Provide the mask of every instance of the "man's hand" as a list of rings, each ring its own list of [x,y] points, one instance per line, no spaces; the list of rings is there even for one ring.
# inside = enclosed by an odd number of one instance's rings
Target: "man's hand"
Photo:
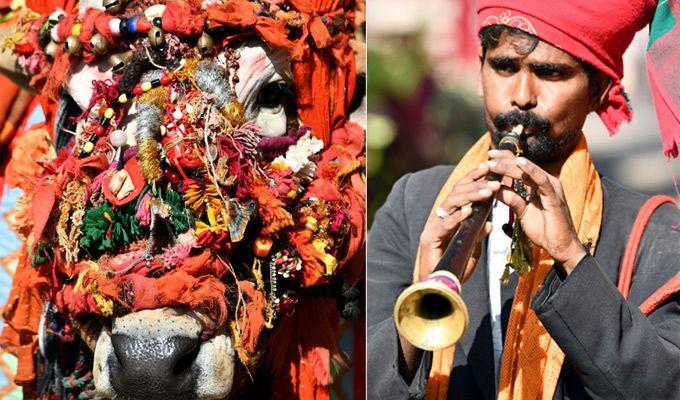
[[[484,163],[469,173],[456,184],[439,207],[448,217],[443,218],[434,214],[427,220],[420,238],[420,252],[419,275],[422,279],[431,274],[445,251],[451,238],[457,230],[461,222],[471,214],[470,203],[490,198],[500,190],[501,184],[497,182],[490,182],[484,179],[490,171],[488,164]],[[418,367],[423,352],[415,347],[400,335],[399,367],[401,374],[407,382],[411,381]],[[479,246],[469,261],[463,276],[458,277],[462,283],[471,276],[479,257]],[[478,245],[483,238],[491,232],[492,227],[490,222],[487,222],[478,239]]]
[[[450,216],[443,218],[434,214],[427,220],[420,238],[420,249],[419,277],[424,278],[431,274],[445,251],[450,240],[462,221],[471,215],[470,203],[490,198],[499,191],[501,186],[499,182],[488,181],[484,179],[489,172],[489,166],[484,163],[461,179],[453,188],[439,207]],[[479,256],[479,251],[475,251],[469,262],[464,274],[458,278],[463,282],[471,276]],[[483,238],[491,232],[491,223],[487,222],[478,239],[478,245]]]
[[[521,196],[512,188],[508,186],[502,186],[497,197],[501,201],[510,207],[521,223],[522,229],[530,240],[535,244],[546,250],[557,262],[561,263],[567,274],[571,273],[580,260],[585,256],[586,252],[578,237],[571,218],[560,181],[530,161],[522,157],[517,157],[509,151],[490,150],[489,155],[491,159],[487,162],[491,171],[507,178],[520,179],[531,189],[528,199]]]

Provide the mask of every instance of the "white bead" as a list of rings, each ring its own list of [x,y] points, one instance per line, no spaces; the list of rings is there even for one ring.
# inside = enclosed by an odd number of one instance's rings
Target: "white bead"
[[[109,139],[111,143],[114,147],[119,148],[125,146],[127,142],[127,135],[124,131],[120,130],[116,130],[111,133]]]
[[[50,20],[59,21],[61,15],[66,15],[64,11],[60,9],[57,9],[57,10],[50,14],[48,18]]]
[[[113,34],[120,36],[120,19],[116,18],[114,18],[109,21],[109,27]]]
[[[157,17],[162,17],[163,14],[165,10],[166,6],[161,4],[157,4],[150,7],[145,10],[144,13],[145,17],[150,21]]]
[[[182,117],[183,116],[181,111],[178,109],[176,109],[173,113],[173,118],[176,120],[180,120]]]
[[[59,43],[61,42],[58,35],[58,24],[53,27],[52,28],[50,32],[50,36],[55,43]]]
[[[190,115],[192,115],[194,111],[194,109],[191,104],[187,103],[185,108],[187,113]]]
[[[211,143],[208,148],[210,156],[212,161],[214,161],[217,159],[219,150],[217,146],[216,145]]]

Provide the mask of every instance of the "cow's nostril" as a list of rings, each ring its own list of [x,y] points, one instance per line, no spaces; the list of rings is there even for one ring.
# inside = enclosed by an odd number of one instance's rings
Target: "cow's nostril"
[[[200,343],[196,342],[193,348],[188,352],[179,358],[175,364],[173,368],[173,374],[178,375],[190,368],[196,359],[199,353],[200,349]]]
[[[111,339],[115,360],[109,359],[109,367],[111,383],[117,393],[126,398],[143,398],[149,400],[153,399],[186,398],[175,396],[179,393],[190,393],[195,383],[195,377],[191,370],[200,350],[200,343],[198,338],[192,338],[181,336],[141,338],[122,334],[112,334]]]

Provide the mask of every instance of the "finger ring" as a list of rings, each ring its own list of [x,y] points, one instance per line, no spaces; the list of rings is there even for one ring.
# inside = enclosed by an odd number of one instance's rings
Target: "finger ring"
[[[444,210],[440,207],[437,207],[435,210],[435,215],[440,218],[443,219],[447,218],[451,215],[449,213]]]

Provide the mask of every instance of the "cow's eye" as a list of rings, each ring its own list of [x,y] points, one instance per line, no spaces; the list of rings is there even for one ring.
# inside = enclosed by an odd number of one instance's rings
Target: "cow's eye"
[[[267,108],[275,108],[283,105],[291,92],[287,85],[283,82],[282,81],[269,83],[262,87],[257,97],[257,102],[260,107]]]

